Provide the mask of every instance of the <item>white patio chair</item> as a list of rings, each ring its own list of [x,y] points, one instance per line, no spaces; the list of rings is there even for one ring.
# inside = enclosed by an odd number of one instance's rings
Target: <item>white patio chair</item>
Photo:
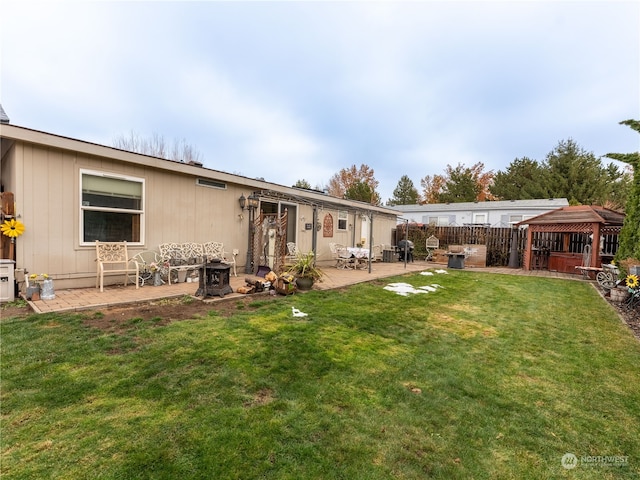
[[[223,258],[222,263],[233,266],[232,267],[234,276],[237,277],[236,264],[236,258],[239,253],[239,249],[233,249],[232,252],[231,257],[228,257],[227,253],[223,251]]]
[[[371,253],[372,258],[372,262],[381,262],[383,257],[383,245],[379,244],[380,245],[376,245],[372,246],[372,255]]]
[[[339,244],[335,243],[330,243],[329,246],[333,257],[336,261],[336,268],[345,269],[349,269],[355,266],[355,260],[344,245]]]
[[[97,263],[96,284],[96,288],[100,287],[100,292],[103,292],[104,280],[104,273],[110,274],[113,273],[124,274],[124,285],[127,286],[128,282],[128,274],[135,273],[135,278],[139,278],[139,270],[138,263],[132,262],[128,255],[127,242],[101,242],[96,240],[96,259]],[[140,287],[136,281],[136,289]]]
[[[286,246],[287,250],[286,256],[285,257],[285,261],[286,263],[293,262],[296,260],[298,254],[298,250],[297,246],[295,242],[287,242]]]

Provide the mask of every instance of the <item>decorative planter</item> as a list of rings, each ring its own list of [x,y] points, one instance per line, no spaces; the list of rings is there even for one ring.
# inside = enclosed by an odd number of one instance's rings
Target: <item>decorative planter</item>
[[[296,285],[299,290],[310,290],[312,287],[314,283],[314,279],[311,277],[296,277]]]
[[[40,298],[43,300],[51,300],[55,299],[54,285],[52,279],[47,279],[42,282],[40,293]]]
[[[629,295],[630,295],[627,288],[626,287],[624,288],[612,288],[610,292],[610,295],[611,301],[616,302],[622,302],[628,299]]]
[[[40,299],[40,289],[39,285],[31,285],[26,288],[26,299],[28,300],[35,301]]]
[[[283,295],[290,295],[295,293],[297,289],[296,284],[293,280],[293,278],[289,279],[287,275],[282,276],[277,278],[276,282],[274,287],[277,292]]]
[[[153,273],[153,285],[156,286],[160,286],[164,283],[161,276],[161,272],[159,271]]]

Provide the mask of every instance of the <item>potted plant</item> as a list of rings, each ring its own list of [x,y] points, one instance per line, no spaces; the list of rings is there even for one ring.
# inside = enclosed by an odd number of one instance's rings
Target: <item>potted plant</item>
[[[320,281],[324,274],[321,269],[316,266],[315,255],[313,251],[309,251],[308,253],[299,253],[297,254],[293,264],[288,265],[286,272],[295,276],[298,289],[303,290],[307,290],[311,288],[315,281]]]

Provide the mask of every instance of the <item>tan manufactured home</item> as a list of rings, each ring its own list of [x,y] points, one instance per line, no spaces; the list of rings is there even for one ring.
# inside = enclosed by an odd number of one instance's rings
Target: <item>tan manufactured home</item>
[[[333,242],[351,246],[364,241],[365,246],[391,243],[392,230],[396,227],[398,211],[333,197],[320,192],[294,188],[205,168],[199,164],[189,164],[142,155],[9,124],[0,124],[1,149],[0,180],[2,191],[13,195],[12,213],[3,212],[3,220],[12,215],[25,225],[25,233],[18,237],[12,249],[18,280],[25,273],[47,273],[56,281],[56,288],[88,287],[96,283],[95,241],[126,241],[132,254],[147,251],[157,251],[159,244],[169,242],[223,242],[226,251],[237,250],[238,272],[254,273],[261,263],[270,261],[273,245],[267,245],[273,231],[278,238],[277,250],[281,253],[286,242],[294,242],[300,251],[314,250],[320,262],[331,261],[329,244]],[[257,205],[256,209],[241,208],[240,198],[253,200]],[[105,284],[121,282],[121,277],[105,278]],[[279,226],[265,233],[265,227],[271,224]],[[8,258],[5,238],[2,258]]]

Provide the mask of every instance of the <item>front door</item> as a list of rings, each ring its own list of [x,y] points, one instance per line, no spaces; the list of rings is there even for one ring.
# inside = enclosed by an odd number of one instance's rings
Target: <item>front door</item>
[[[361,215],[361,235],[360,239],[356,239],[356,243],[361,243],[364,248],[370,248],[369,241],[369,235],[370,227],[368,217]]]

